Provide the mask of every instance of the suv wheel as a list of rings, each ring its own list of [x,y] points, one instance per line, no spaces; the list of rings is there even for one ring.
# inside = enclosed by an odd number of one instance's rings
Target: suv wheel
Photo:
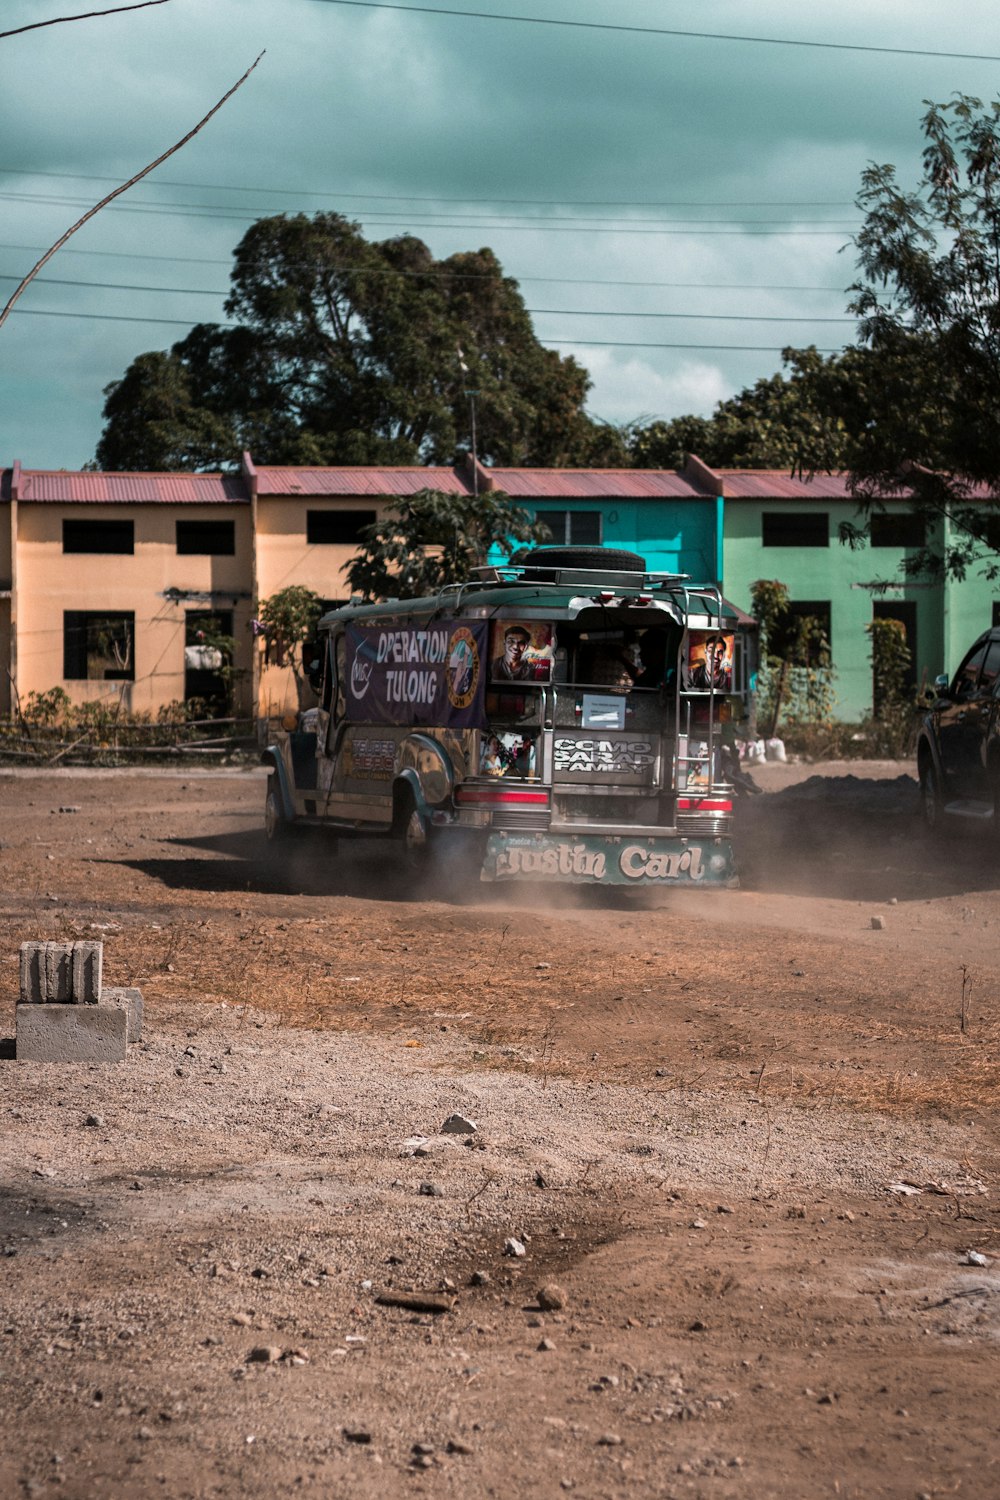
[[[920,767],[920,787],[922,815],[925,831],[929,834],[936,834],[940,832],[943,819],[943,804],[939,776],[932,760],[927,756]]]

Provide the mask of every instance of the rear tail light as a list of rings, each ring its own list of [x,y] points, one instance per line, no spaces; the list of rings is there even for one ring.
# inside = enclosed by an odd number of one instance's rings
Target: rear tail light
[[[455,802],[462,806],[492,807],[507,806],[547,807],[549,802],[549,790],[507,785],[483,785],[464,783],[455,790]]]
[[[678,797],[676,805],[678,811],[731,813],[733,806],[731,799],[682,797]]]

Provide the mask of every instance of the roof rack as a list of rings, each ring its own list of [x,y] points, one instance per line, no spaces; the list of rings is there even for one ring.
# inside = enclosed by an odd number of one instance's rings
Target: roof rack
[[[689,574],[611,569],[593,569],[555,566],[543,569],[549,576],[542,578],[535,576],[543,567],[536,561],[527,564],[504,563],[470,568],[474,578],[470,586],[484,587],[521,582],[526,572],[533,574],[527,581],[540,587],[551,587],[612,585],[644,591],[665,591],[683,588],[690,578]]]

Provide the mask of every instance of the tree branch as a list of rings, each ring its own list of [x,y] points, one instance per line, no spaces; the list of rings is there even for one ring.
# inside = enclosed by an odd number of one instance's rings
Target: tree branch
[[[195,136],[247,80],[265,54],[261,52],[250,67],[202,119],[175,144],[123,184],[107,195],[69,228],[49,249],[22,280],[0,314],[0,328],[4,324],[16,302],[30,283],[46,264],[74,233],[108,204],[142,179],[186,144]]]
[[[63,16],[24,25],[0,33],[0,39],[9,37],[33,30],[59,24],[109,15],[125,11],[131,11],[167,3],[169,0],[139,0],[135,3],[71,16]]]

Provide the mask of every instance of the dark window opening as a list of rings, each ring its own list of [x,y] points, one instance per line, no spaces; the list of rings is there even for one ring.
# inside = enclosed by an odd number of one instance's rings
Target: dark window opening
[[[208,713],[224,714],[230,708],[233,642],[233,615],[231,611],[186,611],[185,615],[184,694],[185,701],[198,700]]]
[[[762,512],[762,545],[770,547],[829,547],[829,516],[828,512],[803,511],[799,512]]]
[[[178,555],[222,555],[231,556],[235,554],[235,523],[231,520],[177,520],[176,525],[176,550]]]
[[[82,611],[64,611],[64,676],[65,680],[134,681],[134,612],[115,613]]]
[[[815,667],[829,667],[832,647],[831,628],[831,601],[790,601],[785,615],[778,654],[795,666]]]
[[[357,546],[362,540],[361,533],[362,529],[375,523],[378,514],[372,510],[330,510],[307,510],[307,543],[311,545],[344,545]]]
[[[551,536],[551,545],[602,545],[602,517],[600,511],[590,510],[536,510],[535,515],[536,521],[547,528]]]
[[[872,514],[870,524],[870,542],[872,547],[880,547],[906,549],[917,549],[926,546],[926,518],[913,513],[894,512],[896,513],[881,512]]]
[[[991,623],[993,628],[1000,627],[1000,601],[994,601],[992,605],[992,618]]]
[[[63,553],[102,554],[134,554],[134,524],[132,520],[95,520],[63,519]]]
[[[917,637],[917,606],[915,601],[879,601],[873,603],[873,619],[891,619],[900,622],[904,628],[906,645],[910,654],[910,662],[904,678],[904,686],[908,688],[916,687]],[[876,709],[880,706],[876,701]]]

